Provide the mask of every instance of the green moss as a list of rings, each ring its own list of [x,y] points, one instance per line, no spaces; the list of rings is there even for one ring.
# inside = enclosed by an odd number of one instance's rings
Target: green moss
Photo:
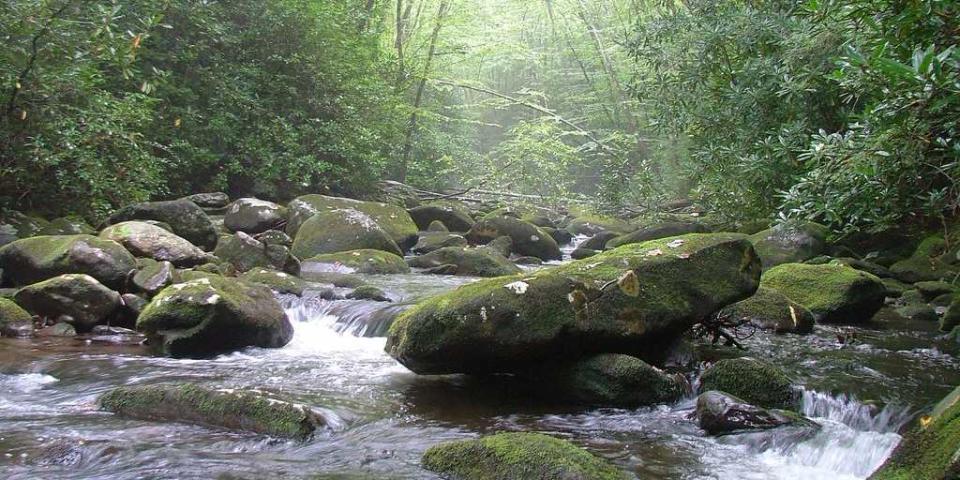
[[[322,265],[341,266],[351,271],[345,273],[384,274],[395,274],[408,273],[410,269],[401,256],[380,250],[366,249],[361,249],[327,254],[317,255],[305,261],[313,269],[322,268]]]
[[[869,480],[927,480],[960,478],[960,401],[960,386],[935,407],[926,427],[922,425],[908,434],[881,468],[871,476]]]
[[[8,325],[25,324],[32,324],[32,316],[13,301],[5,298],[0,298],[0,331],[4,330]]]
[[[260,268],[255,268],[239,277],[245,281],[264,285],[279,293],[285,293],[297,295],[302,295],[305,288],[305,283],[298,278],[292,275],[278,271]]]
[[[637,230],[635,226],[624,220],[616,218],[593,214],[585,214],[575,218],[567,225],[566,230],[572,234],[577,235],[593,235],[601,231],[609,231],[624,234]]]
[[[376,287],[369,285],[362,285],[349,294],[347,298],[357,300],[389,301],[391,300],[389,298],[384,291]]]
[[[548,383],[551,396],[569,399],[579,403],[604,407],[615,407],[634,408],[638,406],[672,402],[683,396],[683,389],[677,378],[667,374],[637,358],[620,354],[601,354],[559,367],[552,366],[546,371],[535,369],[529,376],[534,380],[539,379]]]
[[[600,480],[627,479],[628,475],[606,461],[566,441],[535,433],[501,433],[474,440],[466,440],[441,444],[428,449],[421,460],[424,468],[455,479],[484,480],[533,479]]]
[[[782,370],[772,364],[751,358],[744,357],[734,359],[720,360],[705,371],[701,377],[699,391],[704,392],[714,390],[721,391],[743,399],[750,403],[766,408],[792,408],[796,406],[797,394],[793,387],[793,382]]]
[[[914,283],[924,281],[933,281],[953,277],[956,273],[957,269],[948,263],[956,259],[944,258],[948,245],[942,236],[934,235],[924,239],[917,248],[911,257],[897,262],[891,265],[890,269],[897,278],[909,283]]]
[[[792,263],[778,266],[767,271],[762,278],[761,285],[780,292],[792,300],[810,309],[820,322],[841,322],[854,323],[868,321],[884,304],[886,288],[880,279],[868,273],[839,264],[811,265]]]
[[[368,215],[379,227],[383,229],[392,240],[403,248],[408,248],[415,243],[418,230],[417,226],[406,210],[398,206],[383,203],[362,201],[345,198],[314,194],[299,197],[289,203],[290,215],[286,233],[294,237],[300,228],[313,214],[342,209],[352,209]]]
[[[362,249],[372,249],[385,251],[400,256],[402,251],[388,233],[366,214],[352,209],[322,211],[307,219],[298,230],[290,251],[299,258],[308,258],[318,255]]]
[[[723,314],[729,315],[737,320],[749,322],[757,327],[781,333],[810,333],[813,329],[815,322],[813,313],[805,307],[793,301],[777,291],[761,286],[753,296],[729,306],[723,310]]]
[[[502,256],[488,249],[482,248],[445,247],[409,260],[410,266],[417,268],[433,268],[444,265],[455,265],[456,269],[453,274],[459,275],[488,277],[493,277],[513,274],[521,271],[517,266]]]
[[[215,390],[191,384],[178,384],[115,388],[99,398],[100,408],[126,417],[156,421],[174,421],[220,427],[233,430],[248,431],[286,438],[305,439],[325,423],[324,419],[307,407],[271,398],[259,392],[251,391]]]
[[[107,286],[116,289],[122,288],[130,271],[136,268],[135,258],[118,243],[93,236],[84,235],[40,236],[18,240],[0,248],[0,269],[4,269],[4,277],[17,285],[27,285],[64,274],[88,274]]]

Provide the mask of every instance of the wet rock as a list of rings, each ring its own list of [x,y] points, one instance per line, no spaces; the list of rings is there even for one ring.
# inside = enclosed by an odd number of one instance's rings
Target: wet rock
[[[299,261],[293,256],[287,247],[276,244],[265,244],[242,232],[237,232],[231,236],[222,238],[215,251],[216,256],[233,267],[238,272],[246,272],[256,268],[266,268],[279,270],[298,275],[301,266]]]
[[[790,222],[780,224],[772,228],[753,234],[750,238],[762,260],[765,270],[781,264],[801,262],[822,254],[827,250],[826,238],[828,231],[826,227],[815,223],[802,223]]]
[[[12,210],[3,212],[2,223],[12,226],[16,231],[16,236],[22,239],[38,235],[44,226],[46,226],[49,222],[43,218],[27,215],[21,212]]]
[[[126,417],[150,421],[168,421],[195,424],[301,440],[305,440],[317,430],[325,427],[328,423],[324,417],[306,406],[274,398],[263,392],[252,390],[212,389],[190,384],[171,384],[165,385],[118,387],[101,396],[98,402],[101,409]]]
[[[878,278],[870,274],[837,264],[816,265],[796,264],[784,264],[773,268],[764,273],[761,285],[779,292],[810,310],[818,322],[829,323],[860,323],[869,321],[884,304],[886,287]]]
[[[73,337],[77,335],[77,331],[73,325],[65,322],[58,322],[51,326],[46,327],[39,330],[35,331],[35,335],[42,337]]]
[[[202,209],[194,201],[182,200],[155,202],[148,202],[130,205],[121,209],[109,217],[108,223],[113,224],[134,220],[156,220],[170,225],[176,235],[205,250],[213,250],[217,244],[217,231],[212,221]]]
[[[71,217],[62,217],[53,220],[42,227],[37,233],[37,235],[59,235],[96,234],[96,230],[81,218]]]
[[[146,294],[151,297],[166,287],[175,283],[179,283],[180,279],[178,272],[171,262],[165,261],[159,262],[152,259],[138,259],[138,270],[132,279],[132,283],[135,289]]]
[[[381,302],[392,302],[392,300],[379,288],[368,285],[364,285],[357,288],[346,296],[348,299],[359,300],[369,300]]]
[[[224,219],[224,227],[230,232],[240,231],[251,234],[261,233],[279,226],[287,220],[287,209],[275,203],[252,198],[243,198],[235,201],[227,207]]]
[[[603,231],[607,231],[624,234],[634,231],[637,228],[628,222],[620,219],[610,217],[598,216],[582,216],[573,219],[567,226],[565,230],[573,235],[586,235],[591,236]]]
[[[420,230],[429,230],[429,226],[434,222],[441,222],[448,230],[456,232],[465,232],[469,231],[475,222],[470,216],[468,211],[453,204],[429,204],[407,210],[409,214]]]
[[[323,254],[365,249],[381,250],[402,257],[402,251],[388,233],[383,229],[369,216],[357,210],[351,209],[341,209],[320,212],[306,220],[298,230],[291,251],[298,258],[308,258]]]
[[[605,231],[601,231],[588,239],[579,245],[578,248],[600,251],[605,250],[608,242],[622,235],[620,235],[614,232]],[[665,235],[668,236],[674,236],[686,233],[692,233],[690,232],[681,232],[674,235]],[[650,240],[657,239],[655,238],[651,238]]]
[[[612,407],[635,408],[639,406],[669,403],[677,400],[684,394],[684,388],[682,380],[676,376],[667,374],[639,359],[631,356],[619,354],[601,354],[580,360],[571,364],[552,365],[546,369],[535,369],[525,374],[533,381],[544,382],[549,386],[545,389],[552,398],[561,398],[581,404],[603,407]]]
[[[263,285],[278,293],[285,294],[302,295],[306,287],[306,283],[302,280],[292,275],[282,272],[258,267],[250,270],[239,277],[245,281]]]
[[[309,258],[303,262],[304,267],[312,271],[327,271],[343,273],[382,274],[396,274],[409,273],[410,268],[401,256],[379,250],[362,249],[319,255]]]
[[[943,317],[940,320],[940,330],[944,332],[951,332],[955,327],[960,326],[960,296],[951,303],[944,313]]]
[[[7,337],[15,337],[28,336],[32,334],[33,326],[32,316],[13,301],[5,298],[0,298],[0,335]]]
[[[126,311],[121,316],[131,320],[127,323],[130,325],[135,325],[136,320],[148,303],[148,300],[138,295],[128,293],[121,295],[121,300],[123,305],[122,309]]]
[[[268,288],[225,277],[212,277],[193,280],[166,288],[157,295],[143,311],[137,321],[137,329],[145,333],[155,349],[167,355],[178,357],[207,357],[248,347],[277,348],[284,346],[292,339],[293,332],[292,327],[283,310]]]
[[[541,227],[542,230],[546,232],[555,240],[558,245],[566,245],[572,242],[573,238],[573,235],[567,231],[563,229],[558,229],[547,227]]]
[[[448,478],[465,480],[470,479],[553,479],[576,480],[623,480],[630,477],[605,460],[595,456],[567,441],[536,433],[501,433],[476,439],[443,443],[432,447],[425,452],[421,461],[424,468]]]
[[[523,256],[517,257],[512,259],[513,262],[518,265],[524,265],[533,266],[542,265],[543,261],[536,257]]]
[[[947,244],[942,236],[932,236],[924,239],[916,249],[912,256],[891,265],[890,269],[897,278],[908,283],[913,283],[925,281],[934,281],[944,279],[952,279],[957,273],[957,268],[949,264],[951,260],[947,251]]]
[[[598,250],[588,249],[579,247],[571,252],[571,258],[575,260],[579,260],[591,257],[603,252]]]
[[[704,392],[715,390],[724,392],[765,408],[793,408],[799,398],[790,378],[780,369],[772,364],[748,357],[741,357],[732,359],[720,360],[704,371],[701,377],[699,391]]]
[[[454,275],[489,277],[508,275],[521,272],[519,268],[499,253],[483,248],[445,247],[424,255],[408,259],[407,264],[412,268],[434,269],[438,267],[444,267],[442,272],[432,270],[431,273],[438,273]],[[456,268],[448,267],[452,265]]]
[[[819,425],[795,413],[783,410],[772,409],[768,410],[750,404],[734,396],[718,391],[706,391],[697,398],[696,415],[700,427],[711,435],[721,435],[748,431],[763,430],[789,426],[806,428],[811,430],[811,435],[819,429]]]
[[[136,268],[135,258],[118,243],[89,235],[72,235],[70,236],[47,236],[33,237],[19,240],[0,248],[0,267],[4,272],[4,280],[14,285],[25,285],[34,283],[64,274],[88,274],[110,288],[122,289],[130,272]]]
[[[695,235],[631,245],[587,259],[536,272],[479,281],[426,300],[399,317],[391,328],[386,348],[389,354],[413,371],[423,374],[512,372],[557,359],[568,361],[583,355],[602,353],[622,353],[645,359],[661,350],[663,343],[679,337],[693,325],[724,306],[752,295],[759,282],[760,264],[750,243],[738,235]]]
[[[438,220],[433,220],[428,226],[426,230],[428,232],[449,232],[449,230],[442,222]]]
[[[220,192],[210,192],[208,193],[200,193],[187,196],[182,198],[184,200],[190,201],[202,208],[218,209],[227,207],[230,202],[230,198],[226,193]]]
[[[415,255],[420,255],[432,252],[441,248],[452,247],[466,247],[468,242],[462,235],[456,234],[437,232],[425,232],[419,239],[417,243],[411,250]]]
[[[912,304],[899,307],[895,309],[896,313],[906,318],[913,320],[936,322],[941,319],[932,306],[922,303],[920,304]]]
[[[562,258],[562,254],[557,244],[549,234],[538,227],[511,217],[494,217],[483,219],[475,224],[466,236],[467,240],[476,244],[486,244],[502,236],[509,236],[512,241],[512,251],[520,255],[537,257],[543,260],[558,260]]]
[[[137,221],[130,221],[115,224],[104,229],[100,234],[100,238],[114,241],[122,245],[135,256],[149,258],[159,261],[169,262],[178,267],[185,268],[190,267],[208,262],[210,258],[208,254],[185,239],[154,225]]]
[[[606,242],[604,248],[611,249],[626,245],[693,233],[706,233],[710,231],[708,227],[700,223],[692,222],[666,222],[640,228],[628,234],[616,237]]]
[[[66,274],[21,288],[15,296],[16,303],[34,315],[56,321],[66,322],[74,326],[80,332],[90,331],[95,325],[106,322],[115,315],[121,304],[120,294],[106,287],[89,275],[79,274]]]
[[[278,245],[287,247],[291,246],[293,241],[291,237],[285,233],[279,230],[268,230],[253,236],[255,239],[266,245]]]
[[[345,198],[320,195],[307,195],[296,198],[288,204],[289,216],[286,231],[290,236],[296,238],[301,227],[312,217],[318,213],[324,213],[336,210],[350,210],[362,213],[366,218],[363,223],[371,222],[384,232],[398,246],[401,251],[411,248],[417,241],[418,228],[406,210],[398,206],[374,202],[367,202]],[[302,255],[295,252],[298,257],[305,258],[321,253],[331,253],[328,251],[322,252],[318,251]],[[348,250],[362,248],[378,248],[367,245],[355,245],[341,250]],[[333,217],[327,217],[321,224],[328,225]]]
[[[764,330],[769,330],[779,333],[798,333],[803,334],[812,332],[815,322],[814,315],[810,310],[775,290],[761,286],[753,296],[729,306],[723,309],[721,314],[730,316],[732,320],[744,321]]]

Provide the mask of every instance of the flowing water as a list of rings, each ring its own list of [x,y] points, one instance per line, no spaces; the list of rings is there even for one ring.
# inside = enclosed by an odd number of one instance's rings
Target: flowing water
[[[150,356],[137,344],[82,338],[0,339],[0,477],[8,479],[226,479],[323,478],[436,479],[418,465],[423,450],[439,442],[507,430],[545,432],[567,438],[644,479],[854,479],[867,477],[900,441],[899,429],[960,382],[960,367],[949,344],[937,339],[932,324],[904,324],[888,329],[844,329],[821,327],[811,336],[757,334],[746,341],[752,355],[773,360],[805,384],[803,412],[824,426],[818,435],[803,441],[771,434],[707,438],[689,417],[695,404],[692,397],[671,405],[634,410],[585,409],[533,400],[510,377],[475,379],[462,376],[417,377],[383,353],[385,338],[378,336],[396,313],[419,297],[454,288],[470,279],[413,274],[367,277],[396,300],[394,304],[354,301],[329,302],[310,295],[281,298],[295,328],[293,343],[281,349],[251,349],[207,360],[175,360]],[[129,420],[96,411],[95,399],[114,386],[186,381],[220,387],[254,387],[280,393],[295,401],[313,405],[330,419],[332,427],[304,444],[187,425]],[[840,345],[837,337],[856,338],[851,345]],[[715,349],[704,349],[706,356],[718,354]]]

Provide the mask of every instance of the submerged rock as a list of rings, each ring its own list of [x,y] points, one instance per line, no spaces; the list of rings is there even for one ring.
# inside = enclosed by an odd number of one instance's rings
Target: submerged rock
[[[329,212],[335,210],[352,210],[361,213],[386,233],[389,238],[402,250],[408,249],[416,243],[417,239],[418,227],[405,209],[397,206],[383,203],[362,201],[345,198],[320,195],[306,195],[296,198],[288,204],[289,217],[286,229],[286,233],[296,238],[301,227],[315,214]],[[362,248],[377,248],[363,245],[358,245],[344,250]],[[296,255],[301,258],[306,258],[316,254],[330,252],[315,252],[308,255]]]
[[[734,396],[718,391],[706,391],[697,398],[696,415],[700,427],[710,435],[719,435],[769,429],[788,426],[805,428],[810,430],[811,435],[819,429],[819,425],[795,413],[783,410],[772,409],[768,410],[750,404]]]
[[[146,334],[153,348],[167,355],[178,357],[207,357],[248,347],[277,348],[284,346],[292,339],[293,329],[283,310],[268,288],[234,279],[212,276],[170,286],[160,292],[143,311],[137,321],[137,329]]]
[[[287,209],[275,203],[254,198],[243,198],[235,201],[228,206],[224,218],[224,227],[231,232],[240,231],[251,234],[261,233],[279,226],[287,219]]]
[[[812,332],[815,322],[814,315],[810,310],[775,290],[761,286],[753,296],[722,309],[722,314],[730,316],[734,320],[745,321],[761,329],[773,331],[777,333],[799,333],[803,334]]]
[[[155,220],[168,224],[176,235],[205,250],[213,250],[217,243],[217,231],[212,221],[202,209],[194,202],[182,199],[170,201],[138,203],[124,207],[109,217],[108,223],[113,224],[134,220]]]
[[[469,241],[476,244],[485,244],[502,236],[509,236],[512,241],[512,251],[523,256],[533,256],[545,260],[558,260],[562,258],[562,254],[556,242],[548,233],[534,225],[511,217],[501,216],[496,216],[483,219],[475,224],[466,236]]]
[[[831,323],[862,323],[870,320],[884,304],[886,287],[880,279],[868,273],[837,264],[814,265],[798,264],[783,264],[769,270],[763,274],[761,285],[779,292],[812,311],[818,322]]]
[[[306,406],[273,398],[262,392],[250,390],[212,389],[191,384],[120,387],[113,389],[100,397],[98,402],[101,409],[126,417],[150,421],[169,421],[195,424],[303,440],[327,425],[326,419]]]
[[[210,258],[208,254],[185,239],[160,227],[140,221],[130,221],[115,224],[104,229],[99,236],[105,239],[112,240],[122,245],[135,256],[150,258],[159,261],[167,261],[178,267],[187,268],[208,262]]]
[[[88,274],[110,288],[122,289],[130,272],[136,268],[135,258],[118,243],[89,235],[71,235],[69,236],[40,236],[19,240],[0,248],[0,267],[3,271],[4,281],[17,285],[25,285],[34,283],[64,274]]]
[[[789,408],[794,407],[798,399],[797,393],[790,378],[780,369],[772,364],[748,357],[720,360],[706,370],[701,376],[699,391],[704,392],[715,390],[724,392],[765,408]]]
[[[406,263],[415,268],[432,269],[445,266],[452,266],[444,269],[444,274],[469,276],[492,277],[514,274],[522,271],[503,256],[489,249],[483,248],[445,247],[424,255],[408,259]]]
[[[313,256],[304,261],[303,265],[308,269],[315,272],[320,271],[327,271],[343,273],[381,274],[400,274],[409,272],[410,268],[400,256],[380,250],[366,249],[361,249]]]
[[[428,230],[431,223],[439,221],[448,229],[455,232],[465,232],[469,231],[475,222],[470,216],[468,211],[454,204],[442,203],[438,204],[430,204],[417,207],[408,210],[408,212],[420,230]]]
[[[567,441],[536,433],[501,433],[477,439],[449,442],[434,446],[426,451],[422,459],[422,467],[451,479],[465,480],[484,479],[552,479],[575,480],[624,480],[630,477],[608,462]]]
[[[536,369],[526,374],[534,381],[546,382],[548,395],[555,398],[562,398],[582,404],[603,407],[612,407],[635,408],[639,406],[669,403],[677,400],[684,394],[684,388],[681,379],[660,370],[635,357],[619,354],[600,354],[568,364],[558,366],[552,365],[546,369]]]
[[[383,229],[368,214],[352,209],[337,209],[318,213],[306,220],[298,230],[291,250],[294,255],[302,259],[324,254],[365,249],[381,250],[402,257],[402,251],[388,233]]]
[[[664,222],[654,225],[640,228],[630,233],[610,239],[600,250],[604,248],[611,249],[629,244],[638,243],[692,233],[706,233],[710,231],[708,227],[700,223],[694,222]]]
[[[627,246],[587,259],[532,273],[483,280],[426,300],[401,316],[392,326],[386,348],[389,354],[413,371],[423,374],[512,372],[557,359],[566,361],[594,353],[623,353],[647,359],[699,321],[726,305],[750,296],[758,287],[760,264],[750,243],[738,235],[693,235]]]
[[[90,331],[95,325],[107,322],[117,311],[121,304],[120,294],[106,287],[89,275],[81,274],[66,274],[21,288],[14,297],[16,303],[35,315],[52,320],[71,324],[80,332]]]
[[[753,234],[750,238],[762,260],[765,270],[781,264],[802,262],[822,254],[827,250],[826,238],[828,231],[826,227],[812,222],[806,223],[789,222],[780,224],[772,228]]]

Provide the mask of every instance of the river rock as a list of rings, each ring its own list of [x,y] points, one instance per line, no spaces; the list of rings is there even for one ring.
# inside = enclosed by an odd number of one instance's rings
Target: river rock
[[[446,478],[463,480],[496,479],[500,480],[513,479],[613,480],[623,480],[632,478],[608,462],[567,441],[541,434],[516,432],[495,434],[477,439],[449,442],[433,446],[425,452],[421,461],[423,467]]]
[[[607,250],[606,246],[608,242],[622,235],[615,232],[605,231],[601,231],[578,245],[578,248],[600,251]],[[674,236],[693,232],[681,232],[674,235],[665,235],[668,236]],[[656,239],[654,238],[643,240],[643,241]],[[638,242],[630,242],[634,244]]]
[[[343,273],[382,274],[396,274],[409,273],[410,268],[400,256],[380,250],[365,249],[319,255],[309,258],[303,262],[304,267],[312,271],[327,271]]]
[[[450,231],[442,222],[438,220],[434,220],[427,226],[426,232],[432,232],[434,233],[443,232],[445,233]]]
[[[461,235],[441,232],[425,232],[420,237],[416,245],[411,250],[412,254],[420,255],[432,252],[441,248],[450,247],[466,247],[468,243],[466,239]]]
[[[855,269],[867,272],[882,279],[891,278],[895,275],[887,268],[881,265],[869,261],[846,257],[830,259],[830,263],[836,263],[848,266]]]
[[[284,232],[279,230],[268,230],[253,236],[257,240],[266,245],[278,245],[286,247],[292,246],[293,239]]]
[[[21,288],[15,296],[16,303],[35,315],[52,320],[65,322],[72,325],[80,332],[90,331],[95,325],[106,322],[114,316],[121,304],[120,294],[108,288],[89,275],[81,274],[66,274]]]
[[[345,198],[320,195],[306,195],[297,198],[289,203],[289,216],[286,231],[290,236],[296,238],[301,227],[315,214],[329,212],[335,210],[350,210],[362,213],[366,217],[362,222],[367,223],[371,221],[384,232],[402,251],[411,248],[417,241],[418,228],[406,210],[398,206],[375,202],[367,202]],[[301,258],[307,258],[315,254],[331,252],[315,252],[308,255],[295,254]],[[364,244],[345,249],[367,248]],[[333,217],[327,217],[326,221],[330,221]]]
[[[301,259],[323,254],[362,249],[381,250],[402,257],[402,251],[388,233],[366,214],[354,209],[339,209],[320,212],[306,220],[298,230],[291,250],[293,254]]]
[[[209,251],[216,247],[218,238],[216,227],[204,211],[195,202],[181,199],[169,201],[139,203],[124,207],[109,217],[108,224],[114,224],[134,220],[154,220],[169,224],[175,234],[195,245]]]
[[[8,337],[17,337],[32,334],[33,326],[32,316],[25,310],[13,301],[5,298],[0,298],[0,335]]]
[[[914,303],[895,308],[896,313],[903,317],[913,320],[933,322],[939,321],[940,317],[932,306],[924,303]]]
[[[300,268],[300,262],[291,253],[289,248],[278,244],[265,244],[243,232],[237,232],[230,236],[222,237],[215,251],[216,256],[233,267],[238,272],[243,273],[259,267],[279,270],[294,274],[299,274]]]
[[[626,246],[583,260],[530,273],[483,280],[425,300],[401,316],[392,326],[386,347],[388,353],[413,371],[422,374],[512,372],[557,359],[569,361],[580,356],[601,353],[622,353],[646,359],[656,355],[664,343],[683,335],[691,326],[723,307],[752,295],[759,283],[760,263],[750,243],[742,236],[733,234],[693,235]]]
[[[780,265],[765,272],[762,279],[762,286],[778,291],[794,301],[808,308],[814,315],[819,323],[860,323],[869,321],[884,304],[886,288],[882,281],[873,275],[839,264],[810,265],[793,263]]]
[[[189,281],[168,287],[159,293],[143,311],[137,321],[137,329],[146,334],[152,347],[167,355],[178,357],[207,357],[248,347],[277,348],[284,346],[292,339],[293,329],[283,310],[268,288],[225,277],[208,277]]]
[[[700,223],[692,222],[664,222],[653,225],[640,228],[630,233],[613,238],[606,242],[604,248],[611,249],[624,245],[642,242],[692,233],[706,233],[710,231],[708,227]]]
[[[952,280],[956,276],[958,268],[950,263],[956,262],[956,258],[950,258],[946,242],[942,236],[931,236],[924,239],[909,258],[896,262],[889,268],[897,278],[908,283],[913,283],[925,281],[934,281],[943,279]]]
[[[445,247],[420,256],[411,258],[406,261],[408,265],[415,268],[432,269],[449,265],[455,267],[444,269],[445,274],[469,276],[493,277],[520,273],[520,269],[506,258],[498,253],[489,249],[483,248],[455,247]]]
[[[22,239],[38,235],[39,233],[49,222],[43,218],[27,215],[21,212],[13,210],[8,210],[2,213],[2,223],[13,227],[16,231],[16,236]]]
[[[790,378],[779,368],[769,363],[748,357],[720,360],[704,371],[701,377],[699,391],[704,392],[715,390],[721,391],[743,399],[750,403],[766,408],[790,408],[794,407],[798,399],[797,393]]]
[[[812,222],[804,223],[788,222],[777,225],[772,228],[753,234],[750,238],[762,260],[765,270],[781,264],[802,262],[822,254],[827,250],[826,238],[828,231],[826,227]]]
[[[579,260],[591,257],[603,252],[599,250],[595,250],[581,247],[579,247],[571,252],[571,258],[575,260]]]
[[[263,392],[252,390],[213,389],[191,384],[169,384],[145,386],[126,386],[113,389],[101,396],[98,401],[100,408],[124,417],[150,421],[168,421],[202,425],[301,440],[307,439],[317,430],[326,426],[327,422],[323,416],[306,406],[274,398]]]
[[[230,202],[230,198],[226,193],[220,192],[210,192],[208,193],[200,193],[187,196],[182,198],[184,200],[190,201],[202,208],[216,209],[225,208]]]
[[[466,236],[467,240],[476,244],[485,244],[502,236],[507,236],[511,238],[513,252],[523,256],[533,256],[545,260],[558,260],[562,258],[562,254],[557,244],[549,234],[540,228],[512,217],[500,216],[498,217],[486,218],[476,223]]]
[[[306,287],[306,283],[297,277],[283,272],[258,267],[250,270],[239,277],[244,281],[263,285],[268,287],[275,292],[285,294],[302,295]]]
[[[428,230],[431,223],[437,221],[441,222],[445,227],[451,231],[458,232],[468,232],[474,224],[474,220],[470,217],[469,212],[455,204],[442,203],[440,204],[430,204],[417,207],[408,210],[409,215],[421,230]]]
[[[577,217],[570,221],[565,230],[574,235],[586,235],[591,236],[603,231],[608,231],[616,233],[625,234],[636,230],[636,227],[623,220],[611,217],[591,215]]]
[[[761,286],[753,296],[722,309],[722,315],[727,315],[733,320],[747,322],[761,329],[773,331],[777,333],[797,333],[804,334],[812,332],[815,322],[814,314],[802,305],[793,301],[778,291]]]
[[[71,217],[61,217],[51,221],[42,227],[36,234],[49,236],[54,235],[59,235],[96,234],[96,230],[81,218]]]
[[[380,302],[393,302],[382,289],[369,285],[363,285],[350,292],[347,296],[348,299],[359,300],[370,300]]]
[[[206,263],[210,258],[208,254],[185,239],[162,228],[148,223],[136,221],[128,221],[115,224],[104,229],[99,236],[105,239],[112,240],[122,245],[135,256],[150,258],[159,261],[167,261],[180,268],[186,268]]]
[[[943,317],[940,320],[940,330],[944,332],[951,332],[955,327],[960,326],[960,297],[957,297],[948,307],[944,313]]]
[[[121,289],[125,283],[129,273],[137,267],[134,257],[118,243],[89,235],[71,235],[69,236],[41,236],[22,239],[0,248],[0,267],[4,272],[4,281],[16,285],[25,285],[34,283],[64,274],[88,274],[110,288]]]
[[[242,198],[235,201],[227,207],[224,219],[224,227],[231,232],[241,231],[251,234],[261,233],[279,226],[286,221],[288,209],[275,203],[254,198]]]
[[[566,245],[571,243],[573,239],[573,235],[566,230],[562,229],[558,229],[547,227],[541,227],[541,230],[548,233],[556,242],[559,245]]]
[[[795,413],[789,411],[773,409],[767,410],[748,403],[734,396],[718,391],[708,391],[701,394],[697,399],[696,416],[700,427],[711,435],[720,435],[770,429],[788,426],[808,428],[814,432],[819,429],[819,425]]]
[[[179,283],[180,279],[179,274],[173,264],[167,261],[163,261],[159,262],[155,260],[146,258],[138,260],[138,270],[132,280],[133,285],[137,291],[145,293],[151,297],[167,287],[175,283]]]
[[[546,389],[552,397],[562,398],[582,404],[603,407],[635,408],[641,406],[674,402],[684,394],[684,388],[679,378],[665,373],[659,369],[635,357],[619,354],[602,354],[582,359],[570,364],[552,365],[546,369],[536,369],[527,375],[534,381],[544,381],[550,386]]]

